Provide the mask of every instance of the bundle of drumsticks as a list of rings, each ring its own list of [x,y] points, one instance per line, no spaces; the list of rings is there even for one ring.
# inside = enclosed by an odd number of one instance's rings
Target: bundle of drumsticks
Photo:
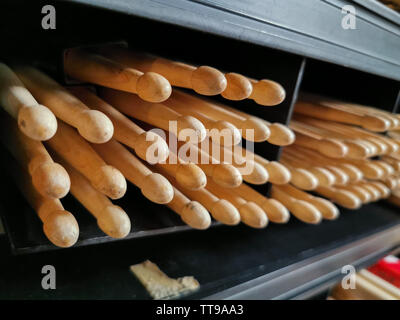
[[[55,246],[71,247],[79,238],[79,226],[72,213],[65,210],[60,199],[70,192],[95,218],[100,229],[113,238],[124,238],[131,230],[131,220],[124,210],[110,201],[124,196],[127,186],[126,179],[141,190],[144,197],[155,203],[166,205],[181,217],[183,222],[196,229],[207,229],[213,219],[227,225],[236,225],[241,222],[253,228],[265,228],[269,222],[286,223],[292,214],[303,222],[317,224],[323,219],[335,219],[339,214],[337,207],[330,201],[306,192],[312,190],[347,208],[358,208],[360,204],[388,196],[399,183],[397,173],[400,169],[398,144],[392,139],[355,126],[362,126],[373,131],[396,130],[399,122],[396,116],[361,106],[350,106],[322,100],[297,103],[291,127],[261,119],[201,96],[219,95],[228,100],[252,99],[261,106],[275,106],[284,100],[285,92],[281,85],[271,80],[254,80],[236,73],[225,73],[208,66],[195,66],[115,46],[92,50],[72,49],[65,52],[63,72],[81,85],[63,87],[43,72],[31,67],[23,66],[10,68],[0,62],[0,104],[6,112],[1,117],[1,141],[18,163],[18,167],[10,172],[20,190],[42,221],[44,234]],[[252,143],[265,141],[285,148],[280,162],[268,160],[241,146],[242,138]],[[249,186],[268,182],[273,183],[270,199]],[[379,160],[367,160],[377,155],[385,155]]]

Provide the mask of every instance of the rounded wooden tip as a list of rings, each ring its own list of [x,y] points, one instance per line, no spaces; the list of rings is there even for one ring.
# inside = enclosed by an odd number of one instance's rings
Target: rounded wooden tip
[[[242,182],[243,181],[242,176],[239,170],[233,166],[229,164],[221,163],[222,164],[218,164],[214,165],[214,168],[212,174],[212,178],[214,182],[223,187],[228,188],[233,188],[239,186]]]
[[[37,105],[33,107],[25,107],[21,108],[18,114],[18,125],[20,129],[23,133],[29,137],[34,140],[43,141],[47,140],[53,137],[57,130],[57,122],[56,118],[52,112],[46,107],[42,105]]]
[[[320,212],[321,213],[323,218],[329,220],[333,220],[337,218],[338,218],[340,213],[338,208],[331,202],[327,200],[322,198],[314,197],[311,201],[310,199],[311,204],[315,206]]]
[[[361,201],[364,204],[369,202],[377,197],[372,193],[365,189],[359,186],[353,185],[350,188],[350,190],[356,194],[356,195]]]
[[[364,176],[368,179],[378,179],[384,176],[384,170],[380,167],[372,163],[368,163],[364,165],[363,166],[363,172]]]
[[[266,227],[268,223],[268,219],[266,214],[256,203],[252,202],[246,202],[245,204],[241,205],[238,209],[240,213],[241,221],[247,225],[254,228],[262,228]]]
[[[388,198],[390,196],[391,192],[391,191],[387,186],[380,182],[375,181],[371,181],[373,182],[370,182],[373,186],[379,190],[381,194],[381,198]]]
[[[270,221],[271,221],[275,223],[286,223],[288,222],[290,218],[290,214],[286,207],[281,203],[278,201],[274,199],[268,199],[263,203],[262,208],[266,213]]]
[[[269,181],[273,184],[288,184],[292,177],[290,171],[283,165],[276,161],[270,161],[269,163],[265,165],[265,167],[268,171],[269,175]]]
[[[126,179],[121,172],[112,166],[108,165],[104,165],[97,174],[94,181],[92,181],[94,188],[106,195],[112,199],[118,199],[123,197],[126,191],[127,187]]]
[[[264,106],[273,106],[279,104],[285,100],[286,94],[284,89],[279,83],[269,80],[264,79],[257,82],[258,83],[253,83],[253,91],[254,95],[253,100],[257,103]]]
[[[85,110],[79,115],[80,121],[80,126],[77,128],[81,136],[87,140],[93,143],[104,143],[108,141],[112,138],[114,132],[114,128],[112,123],[110,119],[106,115],[99,111],[95,110]]]
[[[382,195],[380,191],[378,189],[371,185],[363,184],[363,185],[358,187],[362,188],[365,191],[369,193],[371,197],[371,201],[376,201],[380,199]]]
[[[323,168],[317,167],[312,167],[314,168],[310,168],[311,172],[314,174],[318,181],[318,185],[321,186],[328,187],[333,185],[334,183],[335,185],[336,180],[335,176],[330,172],[327,170]]]
[[[396,189],[398,186],[398,180],[396,178],[392,177],[388,177],[384,182],[387,187],[392,190]]]
[[[342,170],[338,168],[335,166],[326,166],[326,170],[327,168],[335,177],[335,184],[338,185],[344,185],[348,184],[349,180],[350,180],[348,175]]]
[[[68,174],[66,170],[60,165],[53,162],[44,163],[35,169],[32,174],[32,182],[36,190],[40,192],[43,196],[47,197],[60,199],[67,195],[70,189],[71,182]]]
[[[358,141],[349,141],[349,140],[344,142],[348,149],[347,155],[349,158],[360,159],[364,159],[372,155],[373,154],[373,150],[372,150],[366,145],[362,143],[356,142]]]
[[[339,141],[338,141],[331,139],[324,139],[322,144],[319,145],[320,149],[318,150],[323,154],[329,157],[336,158],[341,158],[345,156],[348,152],[348,147],[344,144]]]
[[[168,99],[172,92],[172,88],[168,80],[160,74],[152,72],[147,72],[138,78],[136,85],[136,90],[139,97],[144,100],[150,102],[155,103],[159,103],[164,101]]]
[[[233,204],[228,201],[224,199],[219,200],[213,204],[212,209],[210,212],[214,218],[216,220],[224,224],[229,225],[237,225],[240,221],[240,216],[239,212]]]
[[[261,120],[253,118],[248,118],[242,122],[242,127],[241,125],[242,132],[242,136],[247,140],[257,142],[262,142],[267,140],[270,136],[270,131],[269,127],[264,124]],[[249,132],[246,131],[249,130]]]
[[[50,213],[46,216],[45,221],[43,225],[43,230],[47,238],[55,245],[59,247],[70,247],[75,244],[78,239],[79,235],[79,227],[77,222],[74,216],[70,212],[63,210],[57,210]]]
[[[284,146],[290,145],[294,143],[295,139],[295,134],[291,129],[284,125],[279,123],[273,123],[269,126],[270,132],[270,137],[266,140],[270,143],[275,145]]]
[[[384,118],[379,117],[374,115],[375,116],[364,116],[361,124],[363,128],[373,131],[378,132],[382,132],[387,131],[390,127],[390,121]]]
[[[142,184],[141,191],[143,195],[151,201],[160,204],[166,204],[170,202],[173,198],[174,194],[173,188],[169,181],[163,176],[157,173],[153,173],[147,176],[146,176]]]
[[[242,100],[247,98],[251,95],[253,88],[252,84],[247,78],[242,75],[235,73],[226,73],[225,77],[227,81],[226,89],[220,94],[225,98],[231,100]]]
[[[363,177],[363,173],[358,168],[353,165],[349,164],[338,164],[337,166],[341,169],[345,171],[349,177],[349,178],[351,182],[355,182],[360,181]]]
[[[349,191],[345,190],[335,190],[335,192],[333,200],[334,201],[343,207],[350,209],[357,209],[361,207],[362,203],[362,201],[353,193]]]
[[[291,171],[291,182],[292,184],[300,189],[305,190],[314,190],[318,185],[318,179],[310,172],[304,169],[299,168]]]
[[[201,66],[194,70],[192,74],[191,81],[192,89],[198,93],[204,95],[210,96],[220,94],[226,89],[227,85],[227,81],[223,73],[216,69],[208,66]]]
[[[237,128],[232,124],[226,121],[223,121],[219,120],[218,122],[217,120],[213,129],[209,130],[209,136],[211,137],[212,141],[219,144],[220,145],[227,146],[231,146],[239,144],[241,142],[242,138],[241,134],[238,128]]]
[[[242,176],[243,180],[251,184],[259,185],[267,183],[269,180],[269,173],[263,166],[256,162],[255,161],[247,160],[246,163],[246,167],[242,169],[244,170],[242,171],[240,167],[239,170],[242,174]],[[245,168],[248,166],[249,166],[249,168]]]
[[[126,237],[129,233],[131,229],[131,222],[128,216],[124,210],[118,206],[111,205],[106,207],[105,207],[99,219],[97,219],[97,223],[100,229],[106,234],[111,237],[116,238],[122,238]]]
[[[169,148],[165,140],[161,138],[158,134],[150,131],[142,132],[135,141],[134,147],[135,153],[142,159],[146,161],[151,164],[154,164],[165,161],[168,157],[169,153]]]
[[[378,166],[384,171],[384,173],[383,177],[387,177],[393,175],[395,173],[395,169],[390,165],[385,162],[381,161],[380,161]]]
[[[295,200],[292,204],[290,210],[298,219],[304,222],[312,224],[317,224],[321,222],[322,218],[322,216],[320,212],[316,207],[309,203],[305,201],[301,200]]]
[[[208,229],[211,223],[211,217],[205,207],[196,201],[192,201],[185,205],[181,214],[181,219],[192,228],[202,230]]]
[[[197,190],[204,187],[207,183],[207,178],[205,174],[201,168],[196,165],[192,163],[188,163],[186,164],[179,164],[175,174],[175,178],[180,185],[188,189],[193,190]]]
[[[207,136],[207,132],[203,124],[197,119],[191,116],[180,116],[177,123],[178,137],[179,140],[194,143],[198,143],[204,140]]]

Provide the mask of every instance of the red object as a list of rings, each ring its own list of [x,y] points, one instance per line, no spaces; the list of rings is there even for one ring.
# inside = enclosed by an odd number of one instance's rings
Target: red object
[[[400,289],[400,259],[391,255],[389,255],[384,258],[380,260],[374,265],[368,268],[369,271],[389,282]]]

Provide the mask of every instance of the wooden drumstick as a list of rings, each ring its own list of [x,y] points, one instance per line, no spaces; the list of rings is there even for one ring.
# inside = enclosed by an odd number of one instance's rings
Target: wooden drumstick
[[[214,68],[207,66],[196,67],[185,63],[172,61],[167,59],[147,54],[139,53],[121,47],[113,46],[101,48],[100,52],[111,59],[127,66],[138,69],[144,72],[155,72],[160,74],[166,78],[174,86],[192,89],[200,94],[210,96],[220,94],[226,89],[227,81],[223,73]]]
[[[391,192],[391,191],[387,186],[380,182],[376,181],[369,181],[369,184],[373,186],[379,190],[381,192],[382,198],[388,198],[390,196]]]
[[[360,199],[363,204],[368,203],[374,199],[376,198],[367,190],[357,185],[354,185],[350,184],[350,185],[335,187],[339,190],[345,190],[349,191],[354,194]]]
[[[208,134],[214,143],[218,143],[224,146],[229,146],[236,145],[240,143],[242,138],[239,130],[231,123],[226,121],[220,120],[215,120],[201,113],[194,109],[186,107],[188,105],[176,99],[174,95],[164,102],[165,105],[177,112],[183,115],[191,116],[197,119],[202,122],[202,123],[208,131]]]
[[[270,161],[246,149],[246,150],[243,149],[241,154],[245,153],[246,157],[252,159],[257,163],[264,167],[267,171],[269,177],[268,181],[273,184],[284,184],[288,183],[291,179],[291,172],[282,164],[276,161]]]
[[[369,160],[359,160],[347,159],[343,160],[341,159],[337,159],[337,161],[339,161],[343,163],[349,163],[355,166],[360,170],[361,170],[365,178],[376,180],[374,179],[379,179],[384,176],[384,172],[382,168],[373,163],[373,161]]]
[[[180,159],[172,152],[170,152],[169,157],[165,163],[158,163],[154,166],[159,170],[170,175],[175,178],[179,185],[188,189],[193,190],[197,190],[203,188],[207,183],[207,178],[205,174],[201,168],[194,163],[190,163],[184,162]]]
[[[99,93],[101,97],[119,111],[129,116],[165,130],[168,131],[172,131],[177,136],[179,140],[186,141],[190,139],[191,142],[202,142],[206,137],[206,130],[203,124],[194,117],[182,115],[176,112],[165,105],[160,103],[150,103],[142,100],[138,97],[136,95],[107,88],[102,88]]]
[[[148,72],[144,73],[136,69],[130,68],[97,54],[92,53],[79,49],[71,49],[66,51],[64,58],[64,70],[66,74],[76,79],[123,91],[130,92],[136,94],[142,99],[147,101],[156,103],[164,101],[170,96],[172,89],[170,84],[166,78],[159,74],[154,72]]]
[[[171,97],[185,104],[189,108],[205,115],[215,120],[220,120],[229,122],[238,128],[242,130],[242,135],[245,139],[257,142],[261,142],[267,140],[270,135],[270,130],[262,121],[253,118],[247,119],[227,110],[220,104],[182,92],[178,90],[174,90]]]
[[[113,132],[113,126],[111,121],[102,113],[96,110],[91,110],[57,83],[46,75],[36,69],[29,67],[24,67],[16,69],[16,73],[28,89],[38,101],[46,105],[55,115],[58,118],[78,129],[79,133],[87,140],[93,143],[103,143],[111,139]]]
[[[318,179],[309,171],[305,169],[301,168],[296,168],[292,166],[286,161],[282,158],[281,157],[280,161],[290,172],[291,177],[290,182],[291,183],[298,188],[304,190],[314,190],[318,185]]]
[[[396,172],[400,172],[400,160],[398,160],[389,156],[385,156],[381,157],[381,160],[387,163],[393,167]]]
[[[389,177],[386,178],[386,179],[382,181],[390,190],[394,190],[395,189],[399,186],[399,182],[397,178],[393,176]]]
[[[340,213],[338,209],[334,204],[327,200],[319,197],[316,197],[310,194],[300,190],[288,184],[284,185],[276,187],[280,190],[290,196],[299,200],[303,200],[311,204],[319,210],[321,214],[324,219],[332,220],[337,219]]]
[[[167,204],[173,199],[173,188],[166,178],[157,173],[154,173],[130,152],[116,140],[113,139],[104,144],[92,145],[98,154],[107,162],[119,169],[128,180],[139,188],[144,196],[151,201],[160,204]]]
[[[317,187],[315,191],[324,197],[329,198],[329,199],[343,207],[350,209],[358,209],[361,205],[362,203],[360,199],[353,193],[347,190],[341,190],[336,188],[330,187]]]
[[[57,120],[53,113],[46,107],[38,103],[29,91],[28,91],[20,80],[9,67],[2,63],[0,63],[0,106],[11,116],[17,120],[20,130],[25,134],[32,139],[41,141],[50,139],[55,133],[57,129]]]
[[[377,160],[376,159],[373,163],[379,167],[383,170],[384,174],[382,177],[383,178],[385,178],[394,174],[395,173],[395,169],[389,164],[383,161]]]
[[[264,106],[272,106],[277,105],[284,101],[285,97],[286,97],[286,93],[283,87],[279,83],[269,80],[264,79],[259,81],[251,79],[250,80],[252,84],[253,89],[249,98],[254,100],[257,103]]]
[[[113,204],[106,196],[95,189],[93,187],[87,179],[71,166],[64,161],[60,161],[65,167],[69,174],[71,179],[71,193],[95,218],[100,229],[106,234],[114,238],[123,238],[127,236],[131,229],[131,223],[130,219],[124,210],[120,207]]]
[[[277,200],[283,204],[296,218],[306,223],[315,224],[320,223],[322,219],[322,215],[320,211],[313,205],[307,201],[297,199],[290,196],[286,193],[279,189],[279,186],[273,186],[271,189],[271,197]]]
[[[0,138],[3,144],[23,168],[30,174],[33,185],[40,194],[45,197],[58,198],[62,198],[69,192],[70,186],[70,180],[68,175],[64,168],[53,160],[41,142],[36,140],[31,139],[21,132],[9,116],[3,116],[0,122],[1,124],[0,129],[1,133]]]
[[[31,207],[35,210],[43,224],[43,231],[47,238],[55,245],[59,247],[70,247],[75,244],[79,236],[79,226],[74,216],[70,212],[65,211],[59,199],[44,197],[38,193],[31,183],[29,175],[24,169],[15,165],[11,165],[12,170],[9,170],[13,177],[17,185],[24,197],[29,203]]]
[[[120,112],[88,90],[82,87],[72,87],[68,89],[86,105],[91,108],[102,112],[112,121],[114,128],[114,133],[113,138],[135,150],[135,153],[142,159],[152,164],[164,161],[167,159],[169,152],[168,146],[165,141],[158,135],[151,131],[145,131]]]
[[[238,186],[243,182],[243,178],[240,172],[237,168],[232,165],[228,163],[222,163],[218,160],[214,158],[206,152],[200,148],[193,144],[185,143],[179,143],[179,148],[178,157],[185,160],[186,156],[189,151],[191,157],[197,165],[203,170],[206,175],[219,185],[226,188],[233,188]]]
[[[213,182],[211,180],[206,187],[212,193],[219,197],[227,200],[233,204],[238,210],[240,214],[241,221],[245,224],[251,227],[256,228],[265,228],[268,223],[268,219],[267,215],[262,208],[255,203],[251,201],[247,201],[236,193],[232,192],[228,189],[222,188]]]
[[[225,89],[221,94],[224,98],[231,100],[242,100],[248,98],[252,94],[253,88],[252,84],[249,79],[248,79],[242,75],[235,73],[226,73],[225,77],[227,81],[227,85]]]
[[[180,191],[190,199],[197,202],[201,204],[208,210],[211,215],[215,220],[227,225],[237,225],[240,221],[240,215],[238,211],[233,204],[228,201],[224,199],[219,198],[205,188],[197,190],[190,190],[179,185],[175,179],[169,175],[165,175],[174,187]]]
[[[382,194],[381,193],[377,188],[372,185],[371,185],[365,181],[361,181],[357,183],[354,185],[360,188],[361,188],[370,194],[371,198],[371,201],[376,201],[382,198]]]
[[[286,207],[284,206],[278,201],[274,199],[270,199],[264,196],[246,184],[242,184],[238,187],[231,190],[236,193],[243,198],[248,201],[252,201],[261,207],[266,213],[269,220],[275,223],[287,223],[290,218],[290,215]]]
[[[278,123],[271,123],[263,119],[251,115],[234,108],[224,105],[218,105],[222,108],[241,117],[249,120],[253,119],[255,121],[261,121],[264,125],[268,127],[270,131],[270,136],[265,140],[272,144],[282,146],[286,146],[292,144],[295,140],[295,135],[293,131],[288,127],[282,124]]]
[[[251,184],[259,185],[267,183],[269,179],[269,174],[267,170],[260,164],[252,159],[250,154],[245,158],[238,153],[242,151],[241,147],[239,152],[232,152],[232,148],[224,148],[210,142],[210,148],[219,148],[219,156],[222,162],[230,163],[231,164],[238,169],[242,176],[243,180]]]
[[[188,198],[180,191],[177,188],[173,187],[174,193],[173,199],[166,205],[181,217],[182,221],[191,227],[195,229],[204,230],[210,227],[211,222],[211,218],[209,213],[205,207],[197,201],[193,201]]]
[[[390,122],[385,119],[376,116],[362,115],[349,111],[350,110],[345,111],[338,108],[332,105],[321,105],[302,101],[298,101],[295,106],[294,112],[305,115],[320,119],[334,121],[356,125],[360,126],[364,128],[372,131],[381,132],[387,131],[390,126]]]
[[[58,130],[54,137],[46,142],[47,147],[48,146],[63,159],[76,169],[88,179],[96,189],[112,199],[117,199],[122,197],[126,191],[126,181],[123,175],[115,168],[105,163],[103,159],[99,156],[88,142],[81,137],[75,129],[60,121],[59,120]]]

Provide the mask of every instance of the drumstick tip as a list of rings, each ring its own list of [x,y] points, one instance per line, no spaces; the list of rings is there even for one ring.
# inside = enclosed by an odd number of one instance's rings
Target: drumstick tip
[[[44,163],[36,168],[32,173],[32,182],[35,187],[42,195],[47,197],[60,199],[67,195],[70,189],[70,184],[71,184],[69,176],[66,170],[62,166],[57,163],[52,162],[50,163]]]
[[[114,132],[114,128],[112,123],[110,119],[103,113],[99,111],[95,110],[85,110],[80,117],[80,125],[78,129],[80,135],[90,142],[95,143],[104,143],[108,141],[112,138]]]
[[[300,189],[305,190],[314,190],[318,185],[318,180],[312,173],[307,170],[300,168],[294,168],[291,173],[291,183]]]
[[[233,166],[229,164],[221,163],[222,164],[215,165],[214,169],[212,173],[212,178],[214,182],[223,187],[228,188],[233,188],[238,186],[242,183],[243,179],[241,174],[239,170]]]
[[[203,188],[207,182],[207,178],[204,172],[196,165],[192,163],[187,163],[183,164],[179,164],[175,177],[178,183],[184,187],[190,190],[197,190]]]
[[[270,136],[267,140],[269,143],[281,146],[285,146],[293,144],[295,140],[295,135],[293,131],[291,129],[284,125],[279,123],[273,123],[269,126],[270,132]]]
[[[268,224],[268,219],[267,214],[255,203],[250,201],[245,203],[238,208],[240,213],[241,219],[242,222],[251,227],[256,228],[265,228]]]
[[[238,128],[229,122],[221,120],[215,122],[215,127],[209,131],[209,135],[212,141],[222,146],[227,146],[227,147],[239,144],[241,142],[242,138],[241,134]]]
[[[169,82],[166,78],[159,74],[154,72],[147,72],[140,76],[136,85],[136,90],[140,98],[146,101],[154,103],[159,103],[164,101],[168,99],[172,92],[172,88]]]
[[[251,82],[247,78],[242,75],[235,73],[226,73],[225,76],[227,83],[226,89],[220,94],[227,99],[236,101],[241,100],[248,98],[251,94],[253,89]]]
[[[295,216],[300,220],[307,223],[313,224],[317,224],[321,222],[322,218],[322,216],[320,212],[316,207],[309,203],[305,201],[301,200],[294,200],[290,209]]]
[[[270,177],[268,172],[263,166],[256,162],[254,161],[248,160],[247,159],[246,164],[246,166],[242,169],[250,172],[243,172],[240,167],[238,171],[241,171],[243,177],[244,178],[242,179],[251,184],[259,185],[264,184],[268,182]],[[249,164],[250,168],[246,168]]]
[[[156,173],[152,173],[147,175],[144,180],[141,189],[142,194],[151,201],[160,204],[166,204],[172,201],[174,195],[174,191],[172,186],[166,178],[160,174]]]
[[[266,213],[270,221],[274,222],[275,223],[286,223],[288,222],[290,218],[290,214],[286,207],[281,203],[275,199],[267,199],[263,204],[262,208]]]
[[[165,161],[169,155],[169,149],[167,144],[165,140],[163,139],[157,134],[151,131],[145,131],[138,136],[135,140],[134,149],[136,154],[142,159],[152,164],[153,164]]]
[[[286,97],[286,93],[283,87],[278,83],[274,81],[263,79],[253,83],[253,95],[252,99],[257,103],[264,106],[274,106],[279,104],[284,101],[285,97]]]
[[[122,238],[126,237],[129,233],[131,229],[131,222],[128,216],[124,210],[118,206],[114,205],[110,205],[105,207],[100,217],[97,221],[99,228],[106,234],[113,238]]]
[[[227,85],[227,81],[223,73],[216,69],[208,66],[201,66],[193,71],[191,79],[191,83],[193,90],[200,94],[209,96],[216,95],[222,93],[226,89]]]
[[[92,183],[95,188],[112,199],[118,199],[123,197],[126,191],[127,187],[126,179],[125,178],[120,171],[112,166],[108,165],[103,165],[98,173],[97,171],[97,175]]]
[[[54,136],[57,130],[57,122],[56,118],[52,112],[48,108],[40,104],[33,107],[22,107],[18,114],[18,125],[22,132],[32,139],[34,140],[43,141],[47,140]]]
[[[256,142],[261,142],[266,141],[270,136],[270,132],[271,134],[269,127],[264,124],[261,120],[254,118],[248,118],[242,122],[242,127],[241,125],[242,133],[243,137],[247,140],[248,140]]]
[[[210,211],[213,217],[218,221],[224,224],[229,225],[237,225],[240,221],[240,216],[239,212],[233,204],[228,201],[224,199],[220,199],[216,202],[215,202],[211,210]]]
[[[184,222],[190,226],[195,229],[204,230],[210,227],[211,222],[211,218],[207,210],[199,202],[195,201],[191,201],[185,205],[182,212],[181,217]]]
[[[57,210],[52,212],[47,215],[43,224],[43,230],[48,239],[56,246],[65,248],[70,247],[75,244],[78,239],[79,235],[79,227],[77,222],[74,216],[70,212],[63,210]]]
[[[289,170],[283,165],[276,161],[271,161],[269,162],[265,166],[265,167],[268,171],[269,175],[269,181],[274,184],[288,184],[291,179],[291,174]]]

